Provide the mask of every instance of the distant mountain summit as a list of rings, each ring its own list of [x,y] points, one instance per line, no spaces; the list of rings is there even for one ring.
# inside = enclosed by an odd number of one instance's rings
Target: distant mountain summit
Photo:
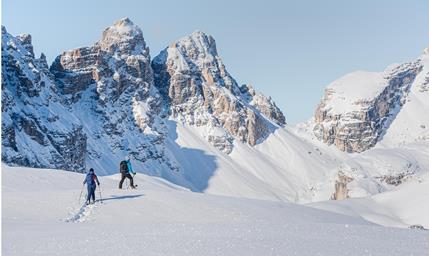
[[[429,111],[429,93],[424,88],[428,85],[429,75],[429,64],[427,55],[423,55],[417,60],[400,65],[392,66],[380,73],[359,71],[348,74],[330,84],[326,89],[324,97],[316,109],[314,133],[317,138],[328,144],[334,144],[338,149],[348,152],[361,152],[375,146],[391,130],[395,130],[398,122],[406,122],[405,126],[410,127],[409,131],[402,131],[400,136],[412,137],[416,139],[420,136],[429,136],[429,130],[422,128],[415,129],[411,127],[425,127],[429,125],[429,120],[425,112]],[[415,109],[415,115],[399,121],[398,116],[410,106],[420,103],[420,109]]]
[[[154,58],[152,64],[155,74],[155,83],[169,109],[171,116],[177,120],[182,121],[190,125],[204,126],[208,127],[206,137],[214,146],[227,153],[231,152],[234,138],[254,146],[269,135],[277,127],[285,124],[285,118],[273,101],[245,85],[240,88],[232,76],[228,73],[217,52],[215,41],[212,37],[200,31],[196,31],[189,36],[183,38],[173,43]]]

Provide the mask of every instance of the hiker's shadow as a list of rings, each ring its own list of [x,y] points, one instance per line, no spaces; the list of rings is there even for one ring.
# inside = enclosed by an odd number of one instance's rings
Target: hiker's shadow
[[[107,198],[103,198],[103,201],[117,200],[130,199],[137,198],[145,195],[143,194],[140,194],[136,195],[130,195],[118,196],[112,195],[111,197]]]

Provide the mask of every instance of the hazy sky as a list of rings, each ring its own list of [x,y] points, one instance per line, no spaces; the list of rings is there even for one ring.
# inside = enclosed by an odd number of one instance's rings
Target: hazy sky
[[[71,1],[53,0],[3,0],[2,23],[11,34],[28,33],[32,35],[36,54],[46,53],[49,63],[62,51],[78,47],[91,45],[100,38],[103,29],[122,17],[128,17],[142,28],[146,40],[154,57],[171,42],[198,29],[210,34],[216,39],[218,51],[229,71],[239,84],[250,83],[258,90],[273,97],[277,104],[284,112],[288,123],[294,123],[306,120],[313,115],[314,110],[322,95],[325,86],[346,73],[357,70],[381,71],[388,65],[413,59],[421,54],[423,49],[429,45],[429,1],[391,1],[371,0],[349,1],[343,0],[333,1],[251,1],[215,0],[211,1],[197,0],[170,1],[106,0],[102,1],[76,0]]]

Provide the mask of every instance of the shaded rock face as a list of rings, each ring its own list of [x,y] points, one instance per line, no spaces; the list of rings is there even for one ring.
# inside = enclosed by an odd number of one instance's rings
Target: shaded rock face
[[[2,26],[2,161],[8,164],[33,167],[58,168],[73,171],[83,171],[85,167],[86,143],[86,136],[82,131],[82,127],[72,115],[67,119],[60,117],[71,114],[60,104],[60,99],[56,94],[52,73],[50,75],[44,54],[38,59],[34,58],[33,48],[31,44],[31,37],[27,35],[13,37]]]
[[[315,124],[313,132],[318,139],[328,144],[333,144],[342,151],[351,152],[362,152],[372,147],[379,141],[405,101],[411,85],[417,75],[423,67],[419,61],[415,61],[398,66],[379,75],[381,79],[376,79],[372,82],[374,87],[379,87],[381,88],[368,98],[357,99],[350,94],[347,94],[347,87],[359,86],[359,84],[348,85],[346,80],[342,86],[346,88],[340,92],[329,86],[325,91],[324,97],[318,106],[315,113]],[[332,102],[339,98],[342,98],[344,106],[339,106]]]
[[[154,58],[152,65],[155,75],[155,84],[161,94],[169,112],[172,117],[189,125],[204,126],[209,127],[206,137],[213,145],[224,152],[229,153],[232,149],[232,143],[234,138],[251,145],[256,144],[274,130],[276,126],[285,124],[284,116],[271,99],[255,92],[248,86],[239,87],[236,82],[227,71],[218,55],[214,38],[198,31],[188,36],[176,41]]]

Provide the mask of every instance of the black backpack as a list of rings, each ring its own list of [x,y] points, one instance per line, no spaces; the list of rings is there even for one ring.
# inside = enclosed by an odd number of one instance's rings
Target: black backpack
[[[128,171],[128,165],[126,161],[121,161],[120,164],[120,173],[127,173]]]

